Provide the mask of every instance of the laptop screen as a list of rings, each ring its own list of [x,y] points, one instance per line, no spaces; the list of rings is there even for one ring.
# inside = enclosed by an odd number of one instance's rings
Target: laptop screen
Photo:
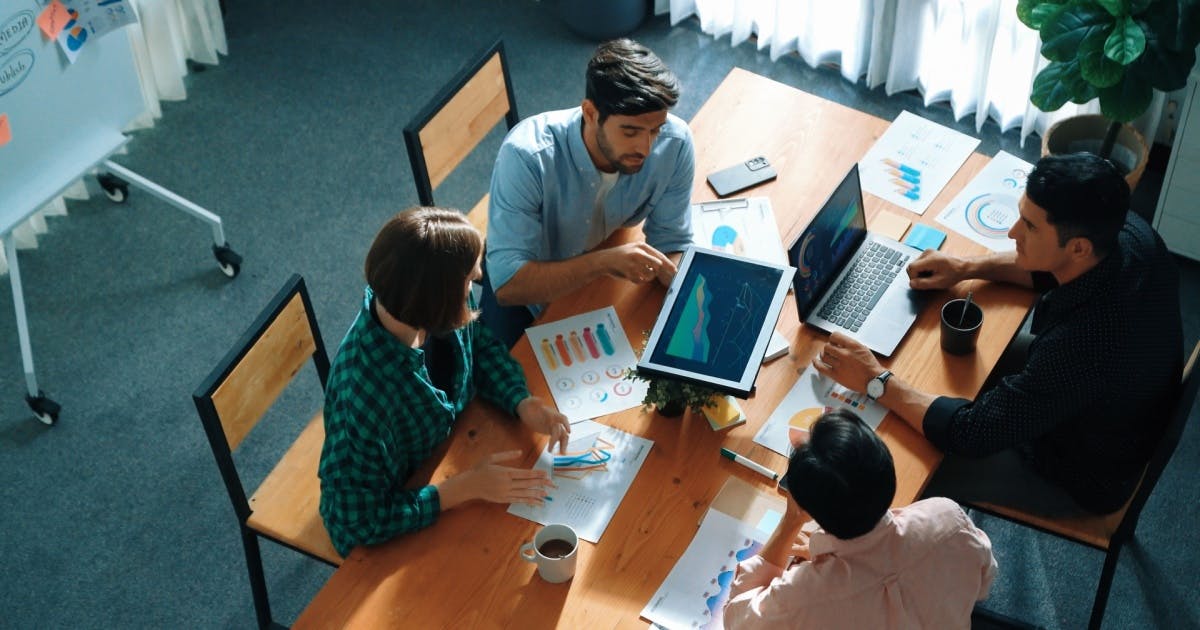
[[[856,163],[806,228],[788,250],[789,264],[797,269],[793,282],[793,286],[800,319],[805,320],[846,263],[866,237],[866,226],[858,167]]]

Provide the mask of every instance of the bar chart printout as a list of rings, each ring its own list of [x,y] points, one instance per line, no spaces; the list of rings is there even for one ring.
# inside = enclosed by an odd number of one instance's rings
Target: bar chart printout
[[[613,307],[609,307],[529,328],[527,336],[558,408],[572,423],[640,406],[648,386],[645,382],[625,380],[626,370],[636,365],[637,359]]]
[[[980,140],[936,123],[906,111],[902,111],[859,163],[863,191],[874,195],[917,214],[923,214],[979,144]]]

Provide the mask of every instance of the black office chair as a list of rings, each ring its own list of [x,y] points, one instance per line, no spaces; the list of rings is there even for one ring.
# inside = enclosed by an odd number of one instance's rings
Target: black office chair
[[[489,134],[502,117],[510,130],[519,121],[502,40],[497,40],[462,68],[405,128],[404,135],[420,204],[434,206],[433,192]],[[489,194],[485,194],[468,212],[469,221],[486,237]]]
[[[331,541],[318,511],[320,487],[317,471],[324,438],[323,413],[319,410],[249,499],[236,469],[232,454],[311,357],[323,392],[330,366],[303,278],[293,275],[192,396],[236,514],[244,549],[259,628],[273,627],[258,537],[269,539],[335,567],[343,562]]]
[[[1105,553],[1105,561],[1096,594],[1088,627],[1093,630],[1099,630],[1122,547],[1133,538],[1141,512],[1177,446],[1196,398],[1200,380],[1195,369],[1200,349],[1200,343],[1196,344],[1184,368],[1180,386],[1177,390],[1169,421],[1147,465],[1137,489],[1125,506],[1116,512],[1104,516],[1046,517],[1027,513],[1008,507],[985,503],[966,503],[969,507],[1067,540],[1097,549]]]

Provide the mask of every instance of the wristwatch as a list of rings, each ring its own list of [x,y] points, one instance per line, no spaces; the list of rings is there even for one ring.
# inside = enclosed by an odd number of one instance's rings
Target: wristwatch
[[[866,393],[871,400],[876,400],[884,395],[886,391],[886,382],[892,376],[892,372],[885,370],[880,374],[867,382]]]

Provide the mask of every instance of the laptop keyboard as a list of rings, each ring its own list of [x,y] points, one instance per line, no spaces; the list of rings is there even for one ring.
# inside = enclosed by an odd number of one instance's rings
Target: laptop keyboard
[[[858,332],[872,308],[878,303],[887,288],[908,262],[909,256],[875,242],[871,242],[863,254],[857,261],[819,312],[819,316],[853,332]]]

